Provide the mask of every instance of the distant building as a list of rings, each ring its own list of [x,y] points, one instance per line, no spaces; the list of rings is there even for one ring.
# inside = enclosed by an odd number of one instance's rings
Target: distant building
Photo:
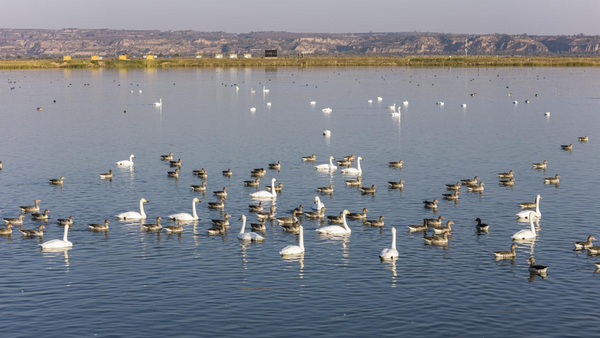
[[[63,61],[71,61],[72,59],[72,57],[68,55],[64,55],[66,56],[63,56]]]
[[[92,55],[91,57],[91,61],[99,61],[101,59],[100,56],[96,55]]]
[[[238,57],[238,55],[233,53],[231,53],[230,55],[229,53],[229,58],[232,59],[237,59]]]
[[[242,56],[246,59],[248,59],[252,58],[252,54],[248,53],[246,53]]]
[[[223,59],[223,56],[225,55],[221,54],[216,54],[215,57],[217,59]]]
[[[144,58],[147,60],[153,60],[157,57],[156,56],[152,54],[147,54],[149,55],[145,55]]]
[[[118,60],[129,60],[129,56],[131,56],[127,53],[123,54],[122,54],[118,56]]]
[[[197,59],[201,59],[202,57],[202,55],[196,55],[195,58]]]
[[[276,49],[266,49],[265,52],[264,56],[265,58],[276,59],[278,57]]]

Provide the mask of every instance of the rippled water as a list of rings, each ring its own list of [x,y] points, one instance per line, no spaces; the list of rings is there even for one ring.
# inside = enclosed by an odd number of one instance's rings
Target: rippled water
[[[25,337],[55,333],[63,337],[100,336],[389,336],[393,335],[452,336],[566,336],[592,333],[600,278],[593,264],[600,259],[572,251],[572,243],[598,233],[600,90],[597,85],[600,69],[582,68],[556,69],[438,69],[332,68],[300,70],[284,69],[233,69],[9,71],[0,72],[0,157],[5,167],[0,173],[0,217],[17,217],[19,205],[30,205],[35,197],[51,212],[44,240],[62,237],[62,229],[54,220],[74,215],[75,223],[69,237],[75,247],[65,252],[40,252],[38,239],[23,238],[18,232],[0,238],[1,334]],[[278,250],[296,242],[296,235],[284,233],[278,225],[267,227],[264,243],[241,244],[236,237],[242,212],[254,221],[247,209],[254,188],[242,187],[251,170],[281,160],[281,172],[268,171],[262,183],[275,176],[285,187],[277,201],[278,215],[288,215],[297,205],[311,206],[316,186],[335,185],[334,196],[322,196],[330,215],[369,208],[369,218],[386,215],[385,228],[369,228],[352,220],[352,235],[338,238],[315,234],[318,222],[304,219],[306,253],[302,258],[281,259]],[[423,199],[441,198],[445,185],[477,175],[486,183],[483,195],[462,192],[459,202],[440,201],[438,214],[456,223],[448,247],[424,246],[421,234],[408,234],[406,226],[437,215],[422,206]],[[191,199],[200,196],[200,222],[186,226],[181,236],[141,232],[139,222],[118,222],[114,214],[137,209],[139,198],[147,198],[148,221],[177,212],[191,212]],[[511,234],[527,226],[515,220],[519,202],[533,201],[537,193],[542,194],[540,232],[536,242],[520,244],[515,261],[493,261],[493,251],[509,249]],[[345,186],[344,175],[317,172],[300,157],[317,153],[317,164],[327,162],[327,156],[362,155],[363,183],[379,187],[374,197]],[[221,212],[207,209],[206,204],[217,199],[209,192],[228,187],[227,212],[233,215],[231,228],[225,236],[208,236],[205,231]],[[390,245],[391,226],[397,227],[400,258],[394,263],[378,261],[378,251]],[[158,157],[171,151],[184,162],[179,180],[166,177],[170,168]],[[203,166],[209,172],[206,197],[189,189],[202,181],[190,172]],[[547,279],[528,275],[528,257],[550,267]],[[495,173],[515,169],[515,188],[500,187]],[[85,224],[111,220],[109,232],[91,233]],[[113,162],[127,158],[135,153],[135,171],[117,168]],[[492,225],[489,234],[476,234],[474,227],[477,216]],[[400,119],[392,117],[387,106],[406,100]],[[406,180],[404,191],[386,189],[386,181]],[[560,186],[544,185],[542,178],[561,174]],[[531,169],[531,162],[549,161],[547,172]],[[47,179],[66,176],[64,187],[49,185]],[[386,162],[404,159],[404,170],[389,168]],[[113,182],[99,179],[98,174],[113,169]],[[575,144],[572,152],[560,150],[560,144]],[[577,143],[577,136],[590,135],[589,143]],[[26,217],[25,229],[41,224]],[[220,174],[229,167],[234,171],[231,179]],[[334,109],[330,115],[320,112],[325,106]],[[321,135],[326,128],[333,133],[329,139]],[[163,98],[162,109],[151,104]],[[271,91],[263,95],[262,84]]]

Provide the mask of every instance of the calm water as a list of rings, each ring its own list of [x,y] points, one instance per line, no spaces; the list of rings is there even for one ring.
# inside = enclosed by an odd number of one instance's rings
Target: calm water
[[[55,220],[73,215],[76,221],[69,235],[75,247],[65,252],[41,253],[38,239],[23,238],[18,232],[0,238],[0,283],[1,335],[26,338],[55,332],[63,337],[100,336],[395,336],[399,334],[423,336],[579,336],[594,332],[600,277],[593,264],[600,259],[572,251],[573,243],[598,234],[600,109],[599,69],[582,68],[562,69],[282,69],[104,70],[5,71],[0,73],[0,157],[5,167],[0,173],[0,217],[17,217],[19,205],[30,205],[35,197],[51,212],[44,240],[63,237]],[[369,208],[369,218],[387,216],[384,229],[363,227],[360,222],[351,221],[352,235],[339,238],[317,235],[318,222],[304,219],[306,253],[302,258],[282,259],[277,252],[298,239],[277,226],[268,226],[263,244],[241,244],[236,237],[242,212],[254,221],[247,208],[254,188],[242,187],[251,170],[279,160],[283,164],[280,172],[268,171],[263,183],[275,176],[285,189],[276,201],[279,216],[287,216],[297,205],[311,206],[316,187],[335,184],[335,195],[322,197],[330,215]],[[200,221],[186,226],[181,236],[142,232],[138,222],[118,222],[114,214],[136,209],[142,196],[150,201],[146,206],[148,220],[178,212],[191,212],[191,199],[200,197]],[[512,234],[528,225],[515,221],[519,202],[533,201],[537,193],[543,195],[539,239],[519,246],[515,261],[493,261],[493,251],[509,249]],[[343,174],[319,173],[299,158],[316,153],[318,164],[327,162],[327,156],[362,155],[363,183],[379,187],[374,197],[345,186]],[[448,247],[424,246],[421,234],[408,234],[406,226],[440,214],[456,223]],[[424,199],[440,198],[446,184],[477,175],[486,183],[483,195],[463,192],[458,203],[441,200],[437,215],[421,206]],[[207,209],[207,202],[217,200],[210,192],[228,187],[226,211],[234,216],[229,234],[209,237],[205,231],[221,213]],[[391,243],[391,225],[398,229],[399,260],[381,264],[377,253]],[[179,180],[166,177],[171,168],[158,157],[171,151],[184,162]],[[529,277],[526,260],[531,256],[550,269],[547,279]],[[189,189],[202,181],[190,172],[203,166],[209,173],[206,196]],[[515,188],[500,187],[495,173],[515,170]],[[111,220],[109,233],[91,233],[85,224]],[[113,163],[126,158],[135,153],[135,171],[117,168]],[[473,227],[478,216],[491,225],[489,234],[478,235]],[[400,118],[392,118],[387,106],[409,100]],[[406,180],[404,191],[386,189],[386,181]],[[543,178],[561,174],[560,187],[543,184]],[[549,161],[547,172],[531,170],[531,162]],[[404,170],[388,168],[387,161],[405,160]],[[48,185],[48,179],[66,176],[64,187]],[[113,182],[98,179],[98,173],[114,170]],[[561,151],[560,144],[574,143],[573,152]],[[41,224],[27,216],[25,229]],[[590,143],[577,143],[577,136],[589,135]],[[220,174],[229,167],[234,171],[231,179]],[[320,112],[325,106],[334,109],[330,116]],[[151,104],[163,98],[162,110]],[[326,128],[333,133],[329,139],[321,135]],[[263,95],[262,84],[271,91]]]

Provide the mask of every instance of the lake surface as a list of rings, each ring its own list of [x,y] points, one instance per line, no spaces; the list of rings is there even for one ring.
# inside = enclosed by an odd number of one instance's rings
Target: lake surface
[[[63,229],[55,220],[73,215],[75,222],[69,236],[75,247],[65,252],[41,252],[38,238],[24,238],[17,230],[10,236],[0,236],[0,283],[1,335],[8,337],[57,336],[218,336],[222,337],[341,336],[580,336],[594,333],[600,277],[594,265],[600,258],[573,251],[573,243],[598,234],[600,167],[600,68],[409,69],[401,68],[350,68],[280,69],[72,70],[0,71],[0,159],[5,167],[0,173],[0,217],[18,217],[19,207],[41,198],[40,208],[51,210],[43,241],[62,237]],[[278,216],[287,216],[301,203],[309,210],[318,186],[336,185],[333,196],[321,196],[330,215],[369,208],[369,219],[386,216],[382,230],[349,220],[352,235],[340,237],[317,235],[320,222],[304,219],[306,253],[301,257],[282,259],[277,251],[297,241],[297,236],[267,223],[264,243],[239,243],[240,214],[255,222],[246,205],[257,203],[248,196],[257,189],[242,186],[252,170],[281,160],[281,172],[267,170],[261,189],[274,177],[285,186],[276,201]],[[139,222],[119,222],[114,215],[137,208],[141,197],[151,201],[145,207],[149,222],[176,212],[191,212],[191,199],[200,197],[198,223],[186,225],[182,235],[142,232]],[[316,164],[326,163],[329,156],[362,155],[363,186],[377,185],[376,195],[361,195],[356,188],[345,186],[346,175],[317,172],[300,157],[317,154]],[[537,193],[542,195],[538,240],[520,244],[514,261],[494,261],[493,251],[509,249],[512,234],[529,226],[516,220],[520,202],[533,201]],[[424,245],[421,233],[409,234],[406,226],[440,215],[456,223],[447,247]],[[222,213],[206,206],[217,199],[210,192],[229,188],[225,211],[233,215],[229,231],[223,236],[208,236],[206,230]],[[462,192],[457,203],[441,200],[445,185],[477,175],[486,184],[483,194]],[[399,260],[381,263],[377,254],[391,244],[391,226],[397,229]],[[171,151],[183,161],[180,179],[166,177],[171,168],[158,157]],[[203,182],[191,172],[204,167],[208,172],[206,195],[191,191],[190,185]],[[547,279],[528,274],[528,257],[549,268]],[[515,170],[515,186],[499,186],[496,173]],[[110,219],[110,231],[95,233],[88,230],[87,223],[99,223]],[[474,220],[478,216],[491,226],[489,234],[477,234]],[[128,158],[136,154],[134,171],[117,167],[114,163]],[[437,213],[423,207],[423,200],[441,199]],[[405,180],[404,191],[387,189],[387,181]],[[407,100],[398,119],[387,106]],[[560,174],[560,186],[544,185],[543,178]],[[531,162],[549,161],[547,171],[531,170]],[[388,161],[404,160],[404,170],[388,168]],[[65,176],[64,187],[49,185],[48,179]],[[113,181],[99,180],[99,173],[114,170]],[[24,229],[43,224],[26,215]],[[572,152],[560,150],[560,144],[575,144]],[[220,174],[230,167],[234,173],[230,179]],[[589,135],[589,143],[576,142],[583,135]],[[162,109],[152,105],[162,97]],[[328,106],[332,114],[321,113]]]

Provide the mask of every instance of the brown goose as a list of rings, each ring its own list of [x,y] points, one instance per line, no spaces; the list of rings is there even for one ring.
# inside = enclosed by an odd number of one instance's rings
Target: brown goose
[[[232,172],[231,168],[228,168],[228,170],[222,172],[223,176],[230,177],[232,177]]]
[[[516,252],[515,250],[518,246],[516,244],[512,244],[510,248],[510,251],[495,251],[494,254],[496,259],[514,259],[516,256]]]
[[[302,157],[302,160],[305,162],[312,162],[316,161],[316,156],[317,155],[313,154],[310,156],[306,156]]]
[[[454,201],[458,200],[460,193],[460,191],[455,191],[454,193],[448,194],[442,194],[443,198],[447,200],[454,200]]]
[[[389,166],[392,167],[396,167],[402,169],[403,167],[403,160],[400,160],[396,162],[389,162]]]
[[[533,257],[528,260],[530,263],[530,265],[528,269],[530,273],[535,274],[543,275],[547,274],[547,270],[548,268],[547,266],[537,265],[535,264],[535,260]]]
[[[478,185],[474,186],[472,186],[468,187],[468,191],[471,192],[483,192],[484,190],[484,182],[479,182]]]
[[[559,179],[560,175],[558,174],[556,174],[555,177],[545,178],[544,179],[544,184],[559,184]]]
[[[507,173],[498,173],[498,178],[513,178],[514,176],[514,172],[515,171],[511,170]]]
[[[336,161],[337,165],[342,166],[350,167],[352,163],[351,161],[347,160],[343,159],[345,160],[342,160]]]
[[[377,186],[373,185],[369,188],[370,187],[361,187],[359,188],[362,194],[374,194],[376,191],[376,187]]]
[[[264,220],[260,222],[262,223],[251,223],[251,231],[265,231],[266,229],[265,222]]]
[[[33,219],[38,220],[46,220],[48,219],[48,215],[50,212],[50,210],[46,209],[45,209],[43,213],[32,213],[31,215]]]
[[[46,229],[43,225],[40,225],[38,229],[39,230],[23,229],[18,230],[25,236],[36,236],[43,237],[43,230]]]
[[[578,137],[578,141],[581,142],[587,142],[589,141],[589,137],[588,136],[584,136],[582,137]],[[1,167],[1,161],[0,163],[0,169]]]
[[[297,215],[302,215],[304,214],[303,209],[303,205],[298,205],[300,206],[294,209],[295,210]]]
[[[162,219],[162,217],[157,217],[156,219],[156,223],[154,224],[142,224],[142,227],[147,231],[160,231],[162,228],[162,226],[160,222]]]
[[[178,161],[169,161],[171,167],[181,167],[182,162],[181,159],[176,160]]]
[[[378,218],[380,219],[370,220],[365,220],[363,225],[375,227],[380,227],[384,226],[384,222],[385,216],[384,217],[383,215]]]
[[[533,163],[532,169],[546,169],[548,161],[546,160],[545,160],[541,163]]]
[[[282,189],[284,185],[281,183],[279,183],[279,184],[275,186],[275,191],[280,193],[281,191],[282,193]],[[269,191],[271,191],[272,187],[271,186],[267,186],[266,189]]]
[[[260,203],[257,205],[249,205],[249,211],[252,212],[258,212],[263,211],[263,207],[262,202],[258,202]]]
[[[362,213],[351,213],[347,215],[347,218],[352,219],[366,219],[368,210],[367,208],[363,208]]]
[[[206,230],[209,235],[221,235],[225,233],[226,229],[224,226],[218,225],[212,225],[214,226]]]
[[[479,218],[478,218],[475,220],[477,223],[476,227],[477,231],[482,232],[487,232],[489,229],[489,225],[481,222],[483,221]]]
[[[112,170],[108,170],[110,171],[106,173],[102,173],[98,176],[100,176],[100,179],[112,179],[113,177],[113,175]]]
[[[331,223],[343,223],[344,213],[345,212],[340,212],[340,215],[338,216],[327,216],[328,222]]]
[[[192,174],[199,176],[201,178],[206,179],[207,177],[207,172],[204,167],[199,170],[193,170]]]
[[[276,218],[279,224],[293,224],[297,222],[297,218],[296,216],[297,212],[298,211],[294,210],[291,217],[282,217]]]
[[[225,187],[220,191],[213,191],[213,195],[215,195],[221,197],[227,197],[227,188]]]
[[[511,187],[514,186],[515,181],[514,178],[509,178],[511,179],[504,180],[500,180],[499,183],[500,186],[507,186]]]
[[[261,212],[257,213],[257,216],[258,220],[262,220],[273,219],[275,218],[275,206],[272,205],[269,212]]]
[[[13,225],[10,223],[9,222],[6,226],[6,228],[0,228],[0,235],[8,235],[12,234],[12,229]]]
[[[258,187],[261,179],[258,176],[255,180],[245,181],[244,180],[244,184],[245,186],[254,187]]]
[[[447,232],[442,235],[444,236],[424,236],[423,238],[425,243],[431,245],[447,245],[448,243],[448,234]]]
[[[355,161],[356,158],[354,154],[350,154],[352,155],[344,156],[343,155],[343,159],[351,162]]]
[[[346,180],[346,185],[351,186],[361,186],[362,177],[360,176],[358,176],[357,179],[353,180]]]
[[[281,164],[279,160],[277,163],[272,163],[268,165],[269,169],[276,170],[280,170],[281,168]]]
[[[435,234],[442,234],[451,232],[452,228],[451,229],[451,225],[456,224],[452,221],[447,221],[447,222],[446,226],[435,226],[433,229]]]
[[[220,202],[208,202],[208,208],[215,209],[224,209],[224,204],[225,198],[221,197],[220,200]]]
[[[450,190],[459,191],[462,184],[461,182],[457,182],[456,184],[446,184],[446,190]]]
[[[580,250],[587,249],[591,247],[593,247],[592,241],[597,239],[594,236],[590,235],[588,237],[586,242],[576,242],[574,243],[575,249],[573,250]]]
[[[332,194],[334,191],[334,185],[332,184],[330,184],[329,187],[317,187],[316,190],[321,193],[326,194]]]
[[[34,202],[34,206],[21,206],[19,207],[22,212],[39,212],[39,205],[38,203],[42,201],[39,199],[35,199]]]
[[[266,174],[266,170],[263,168],[258,168],[251,171],[251,176],[256,177],[262,177]]]
[[[49,182],[50,184],[55,185],[62,185],[64,182],[64,178],[65,180],[64,176],[62,176],[58,179],[50,179]]]
[[[164,228],[167,233],[182,233],[183,231],[182,221],[177,221],[177,226],[165,226]]]
[[[282,226],[283,230],[287,232],[295,233],[299,233],[300,229],[300,223],[296,221],[295,223],[291,224],[286,224]]]
[[[428,227],[427,222],[424,220],[422,225],[410,225],[408,226],[409,230],[409,232],[419,232],[426,231]]]
[[[178,168],[173,171],[171,171],[167,172],[168,176],[168,177],[179,178],[179,175],[180,169]]]
[[[161,155],[160,158],[161,160],[166,161],[171,161],[173,159],[173,155],[175,155],[171,152],[170,151],[168,155]]]
[[[71,225],[73,224],[73,216],[71,216],[67,219],[58,219],[57,221],[59,225],[64,225],[62,226]]]
[[[213,219],[211,220],[214,225],[222,226],[225,227],[230,225],[229,220],[229,219],[231,216],[231,215],[227,213],[224,215],[224,219]]]
[[[441,226],[442,222],[442,221],[444,218],[443,216],[439,216],[437,219],[433,218],[434,219],[424,219],[423,221],[428,224],[427,225],[432,227],[437,226]]]
[[[192,190],[195,191],[206,191],[206,182],[202,182],[202,184],[200,185],[191,185]]]
[[[88,228],[93,231],[104,231],[109,229],[109,220],[105,220],[103,224],[88,224]]]
[[[438,200],[436,199],[432,200],[434,201],[426,201],[428,200],[423,201],[424,205],[425,208],[436,209],[437,209]]]
[[[478,183],[478,176],[476,176],[472,179],[467,179],[461,180],[462,184],[470,185],[474,185]]]
[[[23,224],[23,218],[25,217],[24,214],[20,214],[18,218],[4,218],[5,223],[7,224],[11,223],[14,225],[18,225]]]
[[[403,186],[404,180],[401,180],[397,182],[388,182],[389,188],[392,189],[403,189]]]
[[[561,145],[561,149],[571,151],[573,150],[573,144],[568,144],[570,145]]]
[[[325,207],[321,207],[319,211],[318,212],[314,212],[310,211],[305,213],[305,216],[310,219],[317,219],[317,218],[321,219],[325,218],[325,214],[324,213],[326,209]]]

